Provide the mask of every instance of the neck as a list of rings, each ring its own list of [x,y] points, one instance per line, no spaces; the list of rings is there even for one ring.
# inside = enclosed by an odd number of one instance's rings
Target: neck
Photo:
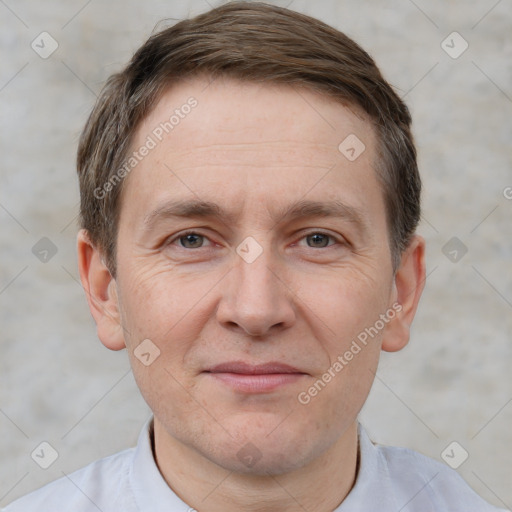
[[[193,448],[182,443],[167,433],[155,417],[154,428],[155,458],[161,474],[172,489],[185,503],[199,511],[207,510],[211,512],[238,512],[242,510],[250,512],[269,512],[277,510],[284,512],[303,510],[310,512],[331,512],[337,508],[349,493],[354,483],[357,472],[358,460],[357,421],[353,423],[338,439],[334,444],[308,464],[288,473],[264,476],[233,472],[222,467],[205,457]]]

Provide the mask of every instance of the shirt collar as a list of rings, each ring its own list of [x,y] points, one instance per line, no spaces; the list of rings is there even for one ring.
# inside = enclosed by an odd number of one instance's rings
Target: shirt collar
[[[394,494],[387,463],[385,458],[381,451],[373,444],[363,426],[358,422],[358,443],[359,467],[354,485],[349,493],[341,504],[334,512],[359,512],[362,510],[374,510],[377,504],[379,510],[385,511],[398,509]]]
[[[354,485],[350,492],[341,504],[334,512],[357,512],[374,509],[377,502],[380,510],[398,510],[392,487],[386,459],[380,450],[373,444],[365,430],[359,422],[358,427],[358,446],[359,466]],[[176,495],[161,475],[154,458],[152,446],[153,430],[153,417],[147,421],[140,434],[130,473],[130,484],[137,506],[141,511],[164,512],[188,512],[192,509]]]
[[[142,511],[161,512],[190,512],[191,508],[180,499],[169,486],[161,474],[157,466],[153,453],[152,445],[153,433],[153,416],[147,422],[140,433],[130,473],[130,484],[138,509]]]

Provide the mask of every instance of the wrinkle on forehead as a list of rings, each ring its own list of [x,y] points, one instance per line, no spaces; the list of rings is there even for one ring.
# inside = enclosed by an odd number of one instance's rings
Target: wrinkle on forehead
[[[244,88],[232,82],[214,83],[203,92],[203,84],[193,81],[167,91],[137,132],[137,143],[142,143],[150,130],[190,96],[197,97],[198,104],[134,169],[127,178],[135,184],[130,199],[149,212],[170,192],[181,190],[188,195],[192,192],[202,198],[215,192],[219,199],[230,202],[250,202],[254,207],[264,200],[299,199],[313,189],[318,193],[324,182],[323,197],[334,196],[338,186],[343,199],[354,204],[365,204],[364,198],[375,187],[373,162],[374,154],[374,133],[372,125],[362,119],[354,111],[327,97],[310,91],[301,90],[300,94],[291,87],[274,87],[259,84],[244,84]],[[338,148],[343,139],[355,132],[365,143],[366,149],[355,162],[349,162]],[[365,207],[375,208],[376,204],[374,200]]]
[[[282,140],[278,141],[257,141],[250,143],[205,144],[189,146],[185,149],[169,150],[169,156],[173,163],[173,170],[179,170],[185,168],[193,168],[223,166],[227,165],[265,167],[298,167],[320,169],[330,169],[335,165],[340,156],[336,148],[329,144],[315,143],[304,144],[295,141]]]

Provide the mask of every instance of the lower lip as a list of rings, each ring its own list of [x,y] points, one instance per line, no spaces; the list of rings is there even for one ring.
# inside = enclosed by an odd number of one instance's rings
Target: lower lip
[[[265,374],[248,374],[226,373],[209,373],[211,376],[229,386],[234,390],[247,393],[256,393],[269,392],[286,385],[298,381],[305,374],[299,373]]]

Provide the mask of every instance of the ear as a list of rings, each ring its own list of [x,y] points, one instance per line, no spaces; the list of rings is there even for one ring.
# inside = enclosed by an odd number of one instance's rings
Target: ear
[[[78,265],[81,281],[86,294],[90,310],[96,324],[98,337],[105,346],[112,350],[120,350],[126,347],[121,325],[116,283],[104,262],[101,253],[91,242],[86,230],[81,229],[78,234],[77,239]]]
[[[400,350],[406,346],[410,337],[410,329],[425,283],[425,240],[420,235],[414,235],[407,249],[402,253],[400,265],[395,275],[392,295],[394,307],[389,308],[397,312],[393,319],[387,324],[383,335],[382,350],[392,352]]]

